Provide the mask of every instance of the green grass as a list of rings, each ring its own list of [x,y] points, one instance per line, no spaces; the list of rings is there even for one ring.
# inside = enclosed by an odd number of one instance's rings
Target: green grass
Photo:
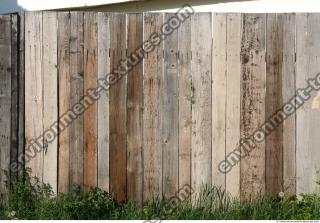
[[[175,205],[171,205],[169,201],[164,199],[150,201],[141,206],[137,206],[131,203],[119,204],[115,201],[112,195],[97,188],[93,188],[89,191],[85,192],[75,187],[69,194],[59,194],[54,197],[49,185],[42,185],[35,179],[31,179],[28,170],[13,179],[12,176],[7,185],[8,196],[1,202],[0,209],[0,219],[7,219],[80,219],[183,219],[188,219],[192,220],[203,219],[226,219],[230,220],[245,219],[268,219],[309,220],[320,219],[320,196],[315,194],[302,195],[302,199],[298,200],[294,197],[287,199],[276,197],[261,197],[249,202],[240,204],[239,200],[231,198],[221,189],[214,187],[204,189],[199,198],[197,205],[193,205],[188,201],[183,201]]]

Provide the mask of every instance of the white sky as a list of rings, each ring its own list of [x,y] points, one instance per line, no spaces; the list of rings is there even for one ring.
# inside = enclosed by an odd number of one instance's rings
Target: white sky
[[[320,12],[320,0],[257,0],[259,1],[238,2],[228,3],[212,4],[214,5],[196,6],[194,7],[197,12],[211,11],[214,12]],[[18,0],[18,4],[26,10],[39,10],[57,8],[86,6],[93,5],[105,4],[107,2],[112,2],[116,3],[122,0],[56,0]],[[172,9],[168,10],[163,11],[170,11],[174,12],[178,9]]]

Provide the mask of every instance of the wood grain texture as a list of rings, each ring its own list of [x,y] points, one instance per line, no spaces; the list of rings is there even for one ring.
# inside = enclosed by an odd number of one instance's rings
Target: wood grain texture
[[[143,198],[143,168],[142,145],[143,138],[142,137],[142,127],[143,119],[142,121],[143,103],[143,63],[139,62],[128,74],[127,85],[127,157],[127,193],[128,199],[141,205]],[[128,34],[127,41],[129,54],[135,51],[143,42],[143,14],[128,14]]]
[[[0,31],[1,29],[0,38],[0,105],[1,103],[0,112],[0,149],[1,147],[0,156],[0,197],[4,196],[5,192],[5,186],[6,176],[5,171],[9,170],[10,161],[11,139],[11,127],[11,107],[12,97],[11,93],[12,89],[11,86],[12,82],[11,75],[12,69],[11,52],[12,54],[11,41],[12,36],[11,33],[11,15],[0,15]]]
[[[97,187],[97,103],[93,103],[86,111],[84,114],[84,141],[85,145],[84,152],[84,185],[87,187]],[[96,88],[97,84],[97,64],[98,48],[97,50],[98,42],[97,17],[96,13],[90,12],[85,12],[84,15],[84,88],[85,94],[89,94],[88,90]],[[92,94],[93,96],[90,97],[93,102],[97,99],[96,95]]]
[[[283,43],[283,19],[275,14],[267,14],[266,21],[266,50],[267,54],[266,61],[266,102],[265,115],[267,119],[272,116],[275,112],[281,108],[283,103],[282,100],[282,85]],[[281,188],[282,174],[282,125],[280,125],[269,134],[266,138],[265,146],[266,150],[266,193],[273,196],[278,194],[283,189]]]
[[[82,99],[84,95],[84,56],[83,52],[84,48],[83,31],[83,12],[71,12],[70,15],[71,30],[70,31],[70,106],[72,107]],[[70,159],[69,164],[70,186],[77,185],[83,186],[83,182],[84,167],[83,169],[84,149],[84,118],[82,113],[74,121],[69,128],[70,130]]]
[[[44,141],[45,147],[43,165],[43,181],[50,184],[54,193],[57,193],[58,164],[58,140],[57,136],[58,132],[50,130],[50,127],[53,123],[58,121],[58,81],[57,58],[57,12],[43,12],[43,23],[46,24],[43,28],[43,63],[42,65],[44,74],[43,81],[43,115],[44,137]]]
[[[163,195],[168,198],[170,198],[178,192],[178,171],[179,153],[178,148],[179,140],[178,136],[179,124],[179,116],[178,88],[178,40],[179,34],[177,31],[173,31],[164,41],[164,61],[163,86],[161,98],[162,98],[161,111],[163,117],[162,122],[162,136],[163,160]],[[164,16],[164,21],[168,21],[175,15],[172,13],[166,13]]]
[[[227,54],[227,76],[226,80],[227,84],[226,103],[226,154],[228,154],[239,146],[240,138],[240,90],[241,68],[240,57],[241,43],[242,21],[242,17],[240,13],[236,13],[232,14],[227,14],[227,44],[226,48]],[[240,197],[240,164],[234,166],[231,171],[226,174],[226,191],[230,193],[233,197]]]
[[[70,150],[70,123],[65,121],[61,119],[61,116],[67,112],[70,108],[70,81],[71,79],[70,70],[70,12],[62,12],[57,16],[58,20],[58,71],[59,99],[59,115],[60,119],[59,123],[64,126],[64,130],[59,132],[59,155],[58,190],[60,192],[68,192],[70,184],[69,180],[70,178],[69,172]]]
[[[265,14],[245,14],[243,20],[243,29],[241,53],[242,66],[241,71],[241,138],[246,139],[257,130],[260,125],[262,125],[265,120],[265,87],[266,83],[265,44]],[[241,199],[244,200],[265,193],[265,140],[262,139],[247,156],[241,159],[241,171],[240,190]]]
[[[226,184],[226,173],[221,173],[217,167],[220,162],[225,159],[226,151],[226,118],[227,84],[227,78],[226,74],[227,70],[227,57],[226,53],[227,45],[227,18],[226,14],[222,14],[214,13],[212,23],[213,40],[212,53],[212,184],[225,190]]]
[[[282,96],[283,102],[287,102],[295,95],[296,83],[295,84],[296,77],[295,73],[296,71],[295,60],[296,44],[295,46],[296,36],[296,31],[295,27],[296,23],[296,14],[286,14],[284,15],[280,15],[283,19],[283,53],[282,76]],[[283,127],[283,186],[285,194],[289,195],[291,194],[295,194],[296,190],[296,123],[296,113],[284,120]]]
[[[109,163],[110,163],[109,156],[109,98],[109,90],[101,92],[101,97],[98,102],[98,186],[104,190],[109,191],[109,170],[110,172]],[[110,15],[105,13],[98,13],[98,78],[104,78],[110,71],[110,60],[109,56],[110,42]]]
[[[191,133],[192,121],[191,108],[192,102],[191,79],[191,52],[190,48],[191,42],[191,22],[189,18],[180,26],[178,30],[179,34],[178,42],[179,48],[179,113],[179,188],[183,188],[183,186],[187,185],[191,185]]]
[[[143,199],[146,200],[155,197],[162,196],[162,179],[163,175],[162,168],[162,155],[161,130],[161,115],[160,111],[161,107],[161,92],[163,84],[162,82],[163,68],[163,43],[161,42],[153,50],[145,56],[144,62],[143,95],[144,99],[143,122],[143,139],[144,185],[144,190]],[[159,30],[163,22],[163,14],[155,14],[149,13],[144,15],[144,41],[148,40],[149,36],[153,33]]]
[[[110,110],[110,190],[114,193],[117,200],[121,202],[126,199],[126,158],[127,154],[126,147],[127,140],[126,123],[127,119],[126,115],[127,81],[127,76],[122,76],[122,78],[114,85],[110,88],[110,104],[109,102]],[[113,14],[110,24],[111,36],[111,61],[110,63],[112,71],[114,69],[118,70],[117,76],[124,70],[123,68],[119,69],[120,61],[122,59],[126,56],[126,14]]]
[[[42,62],[43,58],[42,51],[43,47],[42,38],[42,12],[26,12],[25,17],[25,69],[25,137],[26,141],[25,154],[25,166],[32,169],[32,176],[37,176],[42,183],[43,165],[43,138],[41,136],[43,132],[43,79]]]
[[[297,138],[296,151],[297,186],[297,194],[312,192],[319,192],[320,190],[315,181],[319,179],[319,174],[318,172],[320,168],[319,163],[320,153],[319,148],[320,138],[318,137],[317,130],[320,119],[319,98],[318,100],[319,92],[311,92],[311,99],[306,102],[297,112],[296,134]],[[297,14],[296,20],[297,36],[297,60],[296,65],[297,69],[296,78],[296,85],[297,89],[307,87],[307,80],[316,76],[319,72],[319,60],[320,44],[319,42],[320,34],[319,30],[320,14]]]
[[[211,81],[212,79],[211,74],[212,30],[212,17],[211,13],[201,13],[193,15],[191,18],[191,41],[192,59],[191,63],[192,83],[193,98],[192,111],[192,134],[191,138],[192,142],[192,160],[191,175],[192,181],[191,186],[196,193],[192,194],[194,200],[195,199],[202,186],[206,185],[210,186],[212,182],[212,150],[211,146],[212,128],[212,113],[211,108],[212,104],[211,89],[212,86]]]

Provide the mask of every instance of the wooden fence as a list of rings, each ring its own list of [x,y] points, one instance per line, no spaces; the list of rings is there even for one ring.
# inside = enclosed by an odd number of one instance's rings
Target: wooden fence
[[[320,94],[315,95],[295,114],[290,117],[255,149],[228,173],[223,175],[218,169],[218,164],[269,117],[294,95],[297,88],[305,87],[307,79],[320,72],[320,14],[235,14],[195,13],[151,52],[127,75],[107,91],[103,92],[100,99],[78,118],[50,144],[43,141],[43,149],[26,164],[41,181],[51,184],[55,192],[67,192],[72,185],[97,186],[114,193],[119,201],[127,199],[140,202],[152,196],[164,195],[168,197],[173,196],[183,185],[188,184],[196,191],[204,184],[221,186],[235,196],[245,198],[258,193],[266,194],[312,192],[319,191],[315,183],[320,165],[320,139],[318,135],[320,119]],[[132,14],[83,12],[30,12],[19,15],[0,16],[0,123],[1,169],[8,170],[10,153],[13,161],[23,149],[22,144],[38,137],[84,96],[86,90],[97,86],[97,79],[103,77],[118,65],[119,61],[142,44],[152,33],[160,31],[161,25],[174,14],[158,13]],[[5,176],[1,173],[2,183]]]

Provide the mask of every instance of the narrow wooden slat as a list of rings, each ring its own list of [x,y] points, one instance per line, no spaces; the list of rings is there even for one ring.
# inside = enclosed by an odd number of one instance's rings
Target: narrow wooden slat
[[[83,12],[71,12],[70,17],[71,26],[70,51],[70,106],[72,106],[79,102],[82,98],[84,94],[83,78],[84,74],[84,70],[83,41]],[[84,119],[82,114],[71,124],[70,128],[70,157],[69,162],[70,185],[71,187],[75,185],[82,186],[83,184],[83,169],[84,147]]]
[[[320,190],[315,181],[319,180],[319,172],[320,167],[319,163],[320,155],[319,147],[320,139],[318,132],[319,123],[320,119],[319,92],[312,92],[311,99],[306,102],[297,112],[296,134],[297,138],[296,144],[297,178],[297,194],[302,193],[319,192]],[[320,21],[320,14],[297,14],[297,62],[296,85],[297,89],[307,87],[307,80],[316,76],[319,72],[319,62],[320,45],[319,41],[320,35],[319,25]]]
[[[104,91],[101,93],[101,97],[98,102],[98,180],[98,186],[104,190],[109,191],[109,91]],[[110,41],[110,16],[105,13],[99,13],[98,16],[98,78],[104,78],[106,74],[110,73],[110,61],[109,57]]]
[[[206,185],[210,186],[212,182],[212,150],[211,146],[212,128],[212,117],[211,106],[212,102],[211,93],[211,51],[212,42],[211,38],[212,34],[212,17],[211,13],[201,13],[191,16],[191,41],[192,59],[191,63],[192,83],[193,96],[192,113],[192,134],[191,138],[192,142],[192,164],[191,171],[192,183],[191,185],[194,191],[199,192],[202,186]],[[197,193],[193,193],[193,199],[196,199]]]
[[[243,21],[243,30],[241,54],[242,65],[241,72],[241,138],[245,139],[255,132],[258,128],[265,120],[265,86],[266,82],[265,47],[265,14],[249,14],[244,16]],[[254,148],[248,155],[241,159],[241,173],[240,190],[242,200],[261,194],[265,193],[265,142],[263,138],[261,142],[256,144]]]
[[[24,160],[23,156],[24,152],[25,130],[25,124],[24,120],[25,120],[24,114],[25,110],[25,13],[20,11],[19,16],[20,20],[18,24],[19,24],[19,36],[18,34],[19,40],[19,46],[18,50],[19,54],[19,65],[18,63],[19,69],[19,78],[18,82],[19,94],[18,98],[19,97],[18,101],[19,105],[18,110],[19,115],[18,120],[18,139],[19,137],[18,146],[18,155],[19,167],[23,166]]]
[[[178,97],[178,31],[173,31],[166,39],[164,42],[164,60],[163,89],[161,96],[162,100],[161,111],[163,117],[162,122],[162,133],[163,163],[163,195],[168,198],[174,196],[178,191],[178,165],[179,157],[178,146],[179,140],[178,136],[179,120],[178,114],[179,116],[178,107],[179,106]],[[168,21],[175,15],[172,13],[166,13],[164,16],[164,21]]]
[[[18,78],[19,78],[18,68],[19,58],[18,45],[19,41],[18,14],[12,14],[11,17],[11,137],[10,142],[11,140],[10,159],[10,164],[18,162],[18,156],[19,150],[18,145],[19,141],[18,134],[18,120],[19,122],[18,115],[19,117],[18,110],[19,85],[18,87],[19,82]],[[17,176],[16,174],[13,175]]]
[[[227,25],[227,19],[226,14],[220,14],[214,13],[213,16],[212,30],[213,34],[212,59],[212,184],[225,190],[226,177],[225,173],[220,172],[217,167],[220,162],[225,159],[226,149],[226,123],[227,79],[226,75],[227,63],[227,58],[226,51],[227,47],[226,43]]]
[[[110,89],[110,139],[110,190],[115,193],[115,196],[118,201],[124,201],[126,198],[126,131],[126,85],[127,79],[125,75],[114,85]],[[126,53],[126,14],[113,14],[110,21],[111,41],[110,45],[111,47],[111,69],[115,69],[119,70],[118,68],[121,59],[125,57]]]
[[[188,19],[178,28],[179,34],[179,96],[179,188],[183,188],[183,186],[187,185],[191,185],[191,129],[192,123],[191,108],[192,102],[191,79],[191,52],[190,48],[191,42],[191,26],[190,19]]]
[[[240,13],[232,14],[227,14],[227,76],[226,115],[226,154],[228,154],[239,146],[240,138],[240,90],[241,66],[240,59],[241,41],[242,21],[242,17]],[[231,171],[226,174],[226,191],[230,193],[233,197],[240,197],[240,167],[239,163],[233,167]]]
[[[152,197],[162,196],[162,155],[161,132],[161,115],[160,111],[162,82],[163,68],[163,43],[160,43],[154,50],[146,55],[144,61],[143,98],[144,96],[143,125],[143,147],[144,181],[144,192],[143,199],[146,200]],[[163,22],[163,14],[153,14],[149,13],[144,15],[144,41],[148,40],[151,34],[159,30]]]
[[[283,17],[283,62],[282,67],[282,96],[283,102],[289,101],[295,94],[295,52],[296,31],[295,27],[296,23],[295,14],[286,14],[280,16]],[[295,125],[296,121],[296,113],[284,120],[283,127],[283,183],[284,191],[286,195],[291,194],[295,194],[296,190],[296,155],[295,157],[296,149],[296,129]]]
[[[43,117],[44,115],[43,122],[45,134],[44,135],[44,141],[46,145],[44,154],[43,169],[43,179],[44,183],[49,183],[55,193],[57,192],[58,154],[58,143],[57,132],[49,130],[51,125],[58,120],[58,82],[57,59],[57,14],[54,12],[43,12],[43,23],[46,24],[43,28],[43,70],[44,74],[43,79]]]
[[[11,37],[12,39],[11,30],[11,15],[0,15],[0,31],[1,29],[0,38],[0,106],[0,145],[1,150],[0,153],[0,192],[1,198],[5,193],[5,187],[6,175],[5,171],[9,170],[10,161],[11,139],[11,120],[11,86],[11,74],[12,70],[11,61],[11,55],[12,51],[11,46]]]
[[[142,114],[143,102],[142,97],[143,91],[143,63],[139,62],[128,75],[127,104],[127,195],[129,200],[140,204],[142,203],[143,189],[143,176],[142,143]],[[143,14],[128,14],[128,34],[127,41],[129,53],[133,53],[143,42]]]
[[[25,40],[26,44],[25,55],[25,137],[26,141],[25,158],[25,166],[32,169],[32,175],[38,177],[40,181],[42,181],[43,163],[43,142],[42,138],[37,138],[43,134],[43,91],[42,52],[42,12],[29,12],[25,14]]]
[[[94,103],[88,108],[84,114],[84,140],[85,144],[84,155],[84,185],[87,187],[93,187],[97,186],[97,103]],[[97,84],[97,58],[98,52],[97,45],[98,47],[97,39],[98,41],[97,24],[97,17],[95,13],[91,12],[85,12],[84,15],[84,86],[85,94],[90,89],[96,88]],[[95,96],[91,98],[94,99]]]
[[[59,86],[59,117],[60,117],[69,110],[70,106],[70,47],[70,12],[62,12],[57,15],[58,19],[58,69],[59,73],[58,74],[59,78],[58,82]],[[69,169],[70,147],[70,130],[68,124],[63,121],[65,120],[60,119],[60,124],[64,125],[65,129],[59,133],[59,159],[58,182],[58,192],[67,192],[69,188]]]
[[[283,21],[281,17],[277,16],[277,14],[268,14],[266,22],[266,50],[267,54],[266,63],[266,70],[267,74],[266,79],[266,107],[265,114],[266,118],[271,117],[276,111],[282,107],[282,87],[282,78],[283,40]],[[265,144],[266,150],[266,193],[270,195],[277,195],[281,191],[282,169],[282,126],[279,126],[267,136]]]

